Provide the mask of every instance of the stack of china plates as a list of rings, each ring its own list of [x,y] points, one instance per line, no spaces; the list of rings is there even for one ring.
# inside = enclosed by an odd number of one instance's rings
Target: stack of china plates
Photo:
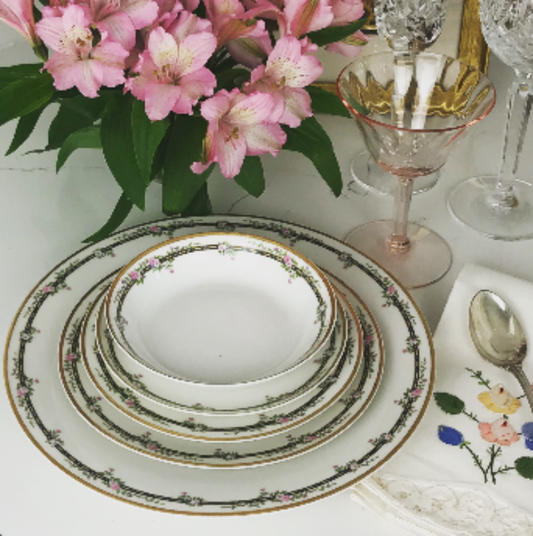
[[[418,423],[429,399],[433,378],[433,352],[427,328],[410,296],[387,273],[356,251],[334,239],[295,225],[261,219],[231,216],[168,220],[123,231],[74,255],[49,274],[27,299],[15,320],[7,344],[5,361],[8,392],[21,424],[40,449],[61,468],[95,489],[137,504],[173,512],[207,514],[260,512],[306,503],[354,483],[380,466],[400,447]],[[59,372],[46,365],[59,350]]]

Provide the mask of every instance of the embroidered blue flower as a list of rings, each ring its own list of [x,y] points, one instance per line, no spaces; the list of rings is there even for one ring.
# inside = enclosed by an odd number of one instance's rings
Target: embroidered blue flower
[[[533,422],[526,422],[522,427],[522,433],[525,439],[525,445],[527,449],[532,450],[533,450]]]
[[[439,425],[438,430],[438,435],[440,440],[448,445],[457,446],[464,442],[464,438],[461,432],[451,427],[446,426],[442,425]]]

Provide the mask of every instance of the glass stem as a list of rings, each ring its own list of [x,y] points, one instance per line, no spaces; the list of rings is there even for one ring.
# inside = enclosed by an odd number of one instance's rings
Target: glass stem
[[[532,103],[532,97],[529,92],[530,86],[529,75],[517,71],[515,80],[509,89],[507,99],[507,114],[503,146],[501,166],[494,192],[489,196],[488,203],[493,210],[501,212],[507,212],[518,205],[519,201],[514,192],[512,183],[515,178],[526,132]]]
[[[402,178],[398,177],[398,182],[396,188],[394,206],[394,216],[393,231],[391,235],[388,239],[388,248],[394,253],[405,253],[409,251],[410,247],[410,241],[407,235],[408,217],[411,201],[413,189],[413,180],[409,178]]]
[[[401,128],[404,128],[405,106],[405,98],[414,77],[414,52],[406,50],[393,50],[394,87],[392,96],[391,109],[392,123]]]

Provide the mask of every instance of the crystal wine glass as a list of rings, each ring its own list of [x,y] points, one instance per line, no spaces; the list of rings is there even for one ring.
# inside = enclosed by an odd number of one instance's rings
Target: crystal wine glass
[[[533,44],[533,5],[531,0],[480,0],[480,19],[484,36],[490,48],[502,61],[514,69],[516,76],[508,92],[507,99],[507,114],[504,132],[503,153],[498,175],[475,177],[461,183],[453,190],[448,202],[449,208],[456,218],[469,227],[488,237],[505,240],[519,240],[533,237],[533,186],[526,182],[518,180],[516,176],[532,104]]]
[[[476,69],[456,59],[437,54],[421,53],[414,58],[414,76],[403,100],[403,128],[395,125],[395,114],[391,105],[397,71],[392,53],[382,53],[359,58],[343,70],[337,79],[337,91],[344,104],[354,116],[370,153],[379,166],[396,177],[394,220],[374,221],[355,228],[344,240],[375,260],[399,279],[408,288],[422,287],[440,279],[448,270],[451,263],[451,251],[443,239],[428,228],[407,222],[414,180],[436,171],[445,164],[453,145],[464,136],[468,128],[484,118],[493,108],[495,101],[495,90],[488,78]]]
[[[397,62],[397,69],[402,70],[404,75],[396,78],[403,81],[395,89],[395,101],[401,103],[402,95],[413,74],[413,58],[416,53],[423,51],[434,43],[440,35],[446,14],[447,0],[375,0],[373,7],[378,34],[385,39],[395,55]],[[395,179],[378,167],[366,150],[355,156],[351,163],[351,173],[356,184],[362,188],[365,193],[369,191],[378,195],[393,195],[395,190]],[[415,186],[413,193],[421,193],[430,189],[436,184],[439,176],[439,171],[420,178]],[[397,125],[402,126],[400,121]]]

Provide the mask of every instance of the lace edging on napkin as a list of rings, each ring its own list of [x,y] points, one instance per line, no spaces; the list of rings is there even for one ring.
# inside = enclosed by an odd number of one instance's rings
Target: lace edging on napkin
[[[475,489],[439,482],[426,482],[408,479],[389,474],[373,476],[350,489],[354,500],[364,505],[378,515],[407,530],[414,536],[533,536],[533,519],[514,508],[492,497],[480,489]]]

